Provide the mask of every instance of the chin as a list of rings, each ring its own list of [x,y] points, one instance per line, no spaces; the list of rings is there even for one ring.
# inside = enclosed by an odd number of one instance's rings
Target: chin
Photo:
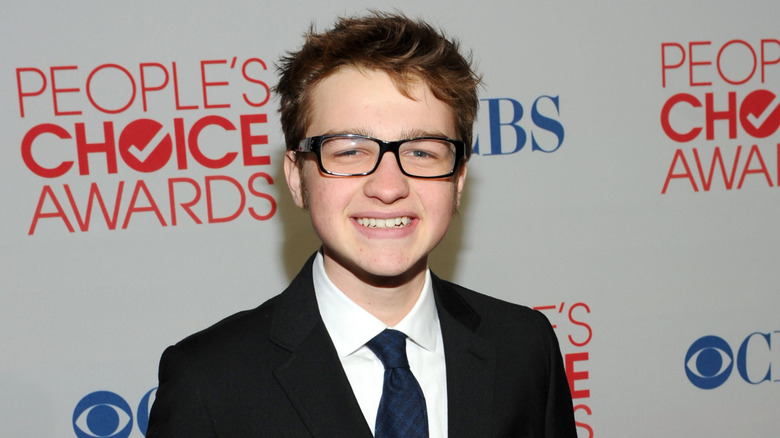
[[[361,264],[360,268],[369,275],[376,277],[391,278],[404,277],[410,275],[414,276],[426,268],[427,262],[424,258],[416,261],[411,261],[406,258],[394,261],[387,257],[383,258],[379,256],[380,262],[365,264]]]

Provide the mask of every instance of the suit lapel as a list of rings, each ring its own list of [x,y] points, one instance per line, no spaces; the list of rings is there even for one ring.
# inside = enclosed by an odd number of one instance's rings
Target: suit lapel
[[[275,370],[275,376],[313,437],[321,438],[372,437],[333,345],[321,319],[314,294],[311,274],[313,256],[304,266],[285,292],[280,296],[269,337],[271,341],[290,352],[290,357]],[[448,283],[432,275],[434,292],[443,337],[447,376],[449,438],[484,436],[491,436],[490,426],[493,407],[493,391],[495,368],[495,348],[491,342],[475,334],[481,318]]]
[[[270,340],[290,352],[290,357],[275,370],[275,376],[313,437],[372,437],[371,432],[363,416],[337,355],[336,351],[321,319],[314,294],[311,276],[313,256],[281,296],[274,316],[270,336]]]
[[[493,408],[493,398],[495,367],[495,349],[493,343],[476,335],[475,331],[480,321],[480,317],[460,296],[448,283],[432,276],[444,344],[447,375],[448,413],[448,429],[450,438],[462,437],[491,436],[490,426]]]

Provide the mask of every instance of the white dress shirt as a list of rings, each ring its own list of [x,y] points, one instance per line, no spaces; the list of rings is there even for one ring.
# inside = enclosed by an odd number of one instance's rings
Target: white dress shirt
[[[324,323],[334,345],[362,412],[373,434],[384,381],[384,367],[379,359],[365,344],[388,326],[351,300],[332,283],[325,272],[322,254],[318,252],[313,267],[313,280],[317,302]],[[408,338],[406,345],[410,369],[421,386],[426,402],[430,438],[447,438],[447,400],[445,360],[441,330],[431,284],[430,272],[427,271],[423,289],[412,310],[393,328],[406,334]]]

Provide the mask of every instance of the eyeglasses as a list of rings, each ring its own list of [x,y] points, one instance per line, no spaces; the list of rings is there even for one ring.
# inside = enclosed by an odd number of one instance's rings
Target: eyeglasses
[[[454,174],[461,159],[464,155],[465,145],[462,141],[437,137],[423,137],[387,142],[375,138],[354,134],[338,134],[309,137],[300,141],[295,151],[300,152],[315,152],[320,170],[326,174],[338,176],[362,176],[371,174],[376,170],[385,152],[391,152],[395,155],[399,168],[404,175],[417,178],[444,178]]]

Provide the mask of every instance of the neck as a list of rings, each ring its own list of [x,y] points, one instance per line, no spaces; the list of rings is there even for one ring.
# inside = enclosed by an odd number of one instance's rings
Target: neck
[[[330,280],[349,298],[361,307],[390,327],[394,326],[404,318],[411,310],[419,298],[425,282],[427,266],[427,260],[423,259],[411,269],[397,276],[379,276],[366,272],[353,269],[348,269],[325,254],[324,259],[325,270]]]

